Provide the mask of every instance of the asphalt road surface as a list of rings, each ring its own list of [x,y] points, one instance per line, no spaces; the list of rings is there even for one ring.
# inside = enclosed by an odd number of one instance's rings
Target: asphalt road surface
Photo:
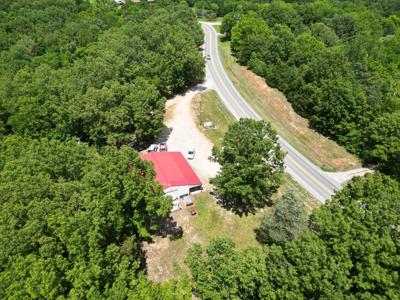
[[[217,34],[212,25],[205,23],[201,23],[205,34],[205,56],[209,55],[211,59],[206,59],[207,78],[211,81],[214,88],[223,102],[236,119],[245,118],[251,118],[257,120],[262,119],[246,102],[236,89],[226,74],[219,57],[218,48],[218,39]],[[286,170],[295,180],[315,197],[319,201],[324,202],[332,196],[336,190],[340,190],[342,187],[339,183],[327,175],[319,168],[313,164],[306,158],[296,150],[285,140],[279,137],[280,144],[283,150],[287,152],[285,160],[285,166]]]

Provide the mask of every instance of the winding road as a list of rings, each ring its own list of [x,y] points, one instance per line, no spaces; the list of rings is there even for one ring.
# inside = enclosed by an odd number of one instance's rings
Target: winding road
[[[227,75],[221,63],[218,50],[218,39],[216,31],[211,24],[205,23],[201,23],[203,29],[205,34],[205,46],[204,50],[206,55],[210,55],[211,59],[207,60],[206,67],[207,79],[209,80],[223,102],[236,119],[247,118],[258,120],[262,119],[247,103],[236,89]],[[287,152],[285,159],[285,166],[286,170],[293,178],[319,201],[324,202],[328,199],[338,190],[342,188],[341,184],[329,176],[312,163],[295,149],[286,141],[283,138],[279,137],[280,144],[283,150]]]

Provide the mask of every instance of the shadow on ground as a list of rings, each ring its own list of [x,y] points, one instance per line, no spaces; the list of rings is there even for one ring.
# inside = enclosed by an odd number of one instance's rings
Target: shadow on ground
[[[223,208],[232,212],[237,215],[241,217],[243,216],[247,216],[250,214],[255,214],[257,211],[259,209],[272,206],[274,201],[270,200],[270,199],[264,202],[264,205],[253,205],[240,203],[235,199],[225,198],[220,195],[214,190],[209,193],[216,199],[216,200],[219,205]]]
[[[160,236],[164,238],[168,236],[170,240],[176,240],[182,238],[183,234],[183,230],[181,226],[178,226],[171,216],[170,216],[165,219],[160,220],[157,222],[158,228],[159,229],[154,232],[153,231],[153,235],[158,236]]]
[[[157,143],[166,143],[173,130],[173,129],[164,125],[162,130],[158,138],[157,139]]]

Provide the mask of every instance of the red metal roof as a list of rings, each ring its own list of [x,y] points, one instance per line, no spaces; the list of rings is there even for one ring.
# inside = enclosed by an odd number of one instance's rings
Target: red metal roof
[[[150,152],[148,153],[143,153],[141,157],[144,160],[150,161],[153,163],[156,174],[157,180],[163,185],[164,189],[173,186],[201,185],[202,183],[183,156],[181,152]]]

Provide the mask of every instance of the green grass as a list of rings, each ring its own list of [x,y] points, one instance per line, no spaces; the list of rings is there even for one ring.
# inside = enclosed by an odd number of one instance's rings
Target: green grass
[[[224,133],[226,132],[230,124],[232,124],[235,120],[234,118],[226,108],[219,98],[215,91],[210,91],[203,93],[196,96],[192,103],[194,110],[197,116],[196,122],[199,128],[212,143],[218,147],[221,147]],[[202,124],[207,121],[211,121],[215,126],[215,128],[209,129],[203,128]]]
[[[349,153],[335,142],[324,137],[308,127],[308,121],[295,113],[283,94],[276,89],[272,89],[266,86],[264,80],[256,76],[245,68],[237,63],[231,54],[230,43],[219,41],[219,47],[220,57],[225,70],[235,86],[241,94],[261,117],[269,121],[277,131],[279,135],[286,139],[288,142],[315,164],[327,171],[342,171],[362,167],[359,159]]]
[[[210,194],[206,193],[202,193],[195,196],[195,202],[198,215],[193,220],[193,225],[197,233],[201,235],[206,242],[213,238],[223,236],[228,236],[232,238],[238,247],[245,248],[249,246],[255,246],[259,245],[255,238],[255,231],[260,225],[261,210],[254,214],[250,214],[246,216],[239,216],[222,208]]]

